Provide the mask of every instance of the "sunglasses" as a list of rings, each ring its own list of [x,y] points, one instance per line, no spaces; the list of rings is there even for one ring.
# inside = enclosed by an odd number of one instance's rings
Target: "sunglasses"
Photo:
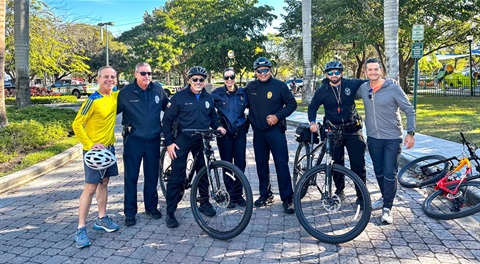
[[[265,74],[269,72],[271,70],[269,69],[259,69],[255,71],[260,74]]]
[[[224,76],[223,79],[226,80],[234,80],[235,79],[235,75],[230,75],[232,76]]]
[[[371,100],[373,100],[373,89],[370,89],[369,91],[368,98]]]
[[[332,75],[338,76],[342,73],[339,71],[331,71],[327,72],[328,77],[329,76],[334,76]]]
[[[193,80],[191,81],[195,83],[196,82],[201,82],[202,83],[206,80],[203,78],[194,78],[190,79]]]
[[[139,72],[141,76],[145,76],[146,75],[151,76],[152,74],[152,72]]]

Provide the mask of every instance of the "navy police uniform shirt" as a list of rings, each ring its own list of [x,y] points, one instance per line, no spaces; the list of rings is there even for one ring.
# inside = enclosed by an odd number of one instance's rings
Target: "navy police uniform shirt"
[[[233,93],[227,90],[226,86],[216,88],[211,94],[214,99],[215,106],[220,116],[224,116],[225,120],[225,123],[221,121],[228,134],[235,134],[238,128],[242,127],[246,121],[245,110],[248,105],[248,101],[247,99],[245,90],[242,88],[238,88]]]
[[[265,83],[258,80],[250,82],[245,88],[249,102],[249,108],[250,108],[248,117],[254,130],[258,130],[265,131],[280,125],[280,121],[284,120],[294,112],[297,107],[297,103],[293,95],[290,91],[287,85],[279,80],[270,77]],[[276,115],[279,121],[275,126],[270,127],[267,122],[266,117],[269,115]]]
[[[165,92],[160,85],[153,82],[150,83],[145,91],[139,87],[136,81],[135,81],[120,90],[117,104],[117,114],[122,112],[122,125],[127,125],[132,127],[131,136],[146,140],[150,140],[159,137],[162,130],[160,116],[162,110],[165,110],[168,102],[168,98]]]
[[[188,88],[178,92],[173,96],[168,104],[162,121],[163,123],[163,129],[165,140],[165,145],[168,146],[173,143],[173,134],[172,127],[175,120],[178,122],[178,128],[180,132],[182,128],[195,129],[206,129],[210,127],[216,129],[221,125],[219,121],[218,116],[215,110],[212,96],[204,89],[200,92],[198,99],[196,95],[192,92],[190,88]]]

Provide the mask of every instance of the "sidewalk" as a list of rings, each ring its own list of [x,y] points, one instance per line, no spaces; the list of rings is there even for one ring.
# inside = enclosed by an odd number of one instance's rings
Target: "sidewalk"
[[[145,215],[142,194],[144,176],[140,175],[138,191],[139,205],[137,225],[127,228],[123,223],[123,150],[120,126],[116,126],[117,141],[116,148],[121,176],[110,179],[108,213],[120,226],[119,232],[106,233],[92,229],[96,208],[96,201],[92,206],[92,212],[88,217],[87,230],[92,243],[91,247],[77,250],[72,242],[78,219],[78,199],[82,191],[84,178],[81,158],[77,157],[41,177],[16,189],[0,194],[0,263],[153,263],[310,263],[447,263],[478,263],[480,259],[480,226],[475,216],[456,220],[440,221],[427,217],[420,207],[426,195],[425,190],[399,188],[393,211],[395,217],[393,225],[380,224],[380,211],[374,211],[367,227],[362,234],[353,241],[337,245],[321,243],[310,236],[299,224],[295,215],[285,215],[281,206],[273,161],[271,167],[272,188],[276,199],[272,206],[254,209],[249,226],[239,236],[227,241],[216,240],[203,233],[194,220],[189,205],[189,190],[178,206],[177,217],[181,225],[175,229],[166,228],[163,217],[156,220]],[[442,149],[448,150],[445,155],[458,154],[455,144],[422,135],[416,135],[416,148],[404,152],[404,157],[427,154]],[[245,173],[251,184],[254,196],[258,198],[258,187],[251,132],[247,140],[247,167]],[[380,197],[370,158],[367,152],[367,184],[373,201]],[[295,126],[289,125],[286,133],[289,146],[291,167],[297,144],[294,140]],[[304,114],[296,113],[289,118],[289,124],[308,121]],[[160,211],[165,214],[165,198],[160,194]]]

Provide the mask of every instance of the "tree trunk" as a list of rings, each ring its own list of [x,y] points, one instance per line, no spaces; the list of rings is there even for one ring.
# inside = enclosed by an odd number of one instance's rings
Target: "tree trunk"
[[[30,105],[31,103],[30,87],[29,82],[29,51],[30,47],[29,28],[29,0],[14,0],[14,34],[15,57],[16,81],[16,105],[19,109]]]
[[[6,0],[0,0],[0,66],[1,70],[0,75],[0,129],[8,125],[8,119],[6,113],[5,101],[4,82],[4,77],[5,55],[5,26],[6,4]]]
[[[311,0],[302,0],[302,24],[303,46],[303,78],[302,105],[308,105],[313,97],[315,87],[314,83],[312,79],[313,75],[312,68],[312,49],[311,26]]]
[[[390,78],[397,80],[399,79],[399,59],[398,28],[398,24],[399,0],[384,0],[384,24],[385,46],[385,53],[386,75],[389,79]]]

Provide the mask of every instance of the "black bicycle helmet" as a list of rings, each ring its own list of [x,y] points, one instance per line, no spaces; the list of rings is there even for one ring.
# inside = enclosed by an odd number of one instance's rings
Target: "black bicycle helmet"
[[[195,75],[200,75],[204,77],[205,78],[207,77],[207,73],[206,69],[200,66],[194,66],[189,70],[188,74],[188,78],[190,78]]]
[[[265,66],[271,68],[272,66],[272,62],[264,57],[259,57],[253,64],[253,66],[254,70],[255,70],[260,67]]]
[[[336,69],[342,72],[343,72],[343,65],[340,61],[334,60],[329,62],[325,65],[325,67],[324,72],[328,72],[328,71]]]

